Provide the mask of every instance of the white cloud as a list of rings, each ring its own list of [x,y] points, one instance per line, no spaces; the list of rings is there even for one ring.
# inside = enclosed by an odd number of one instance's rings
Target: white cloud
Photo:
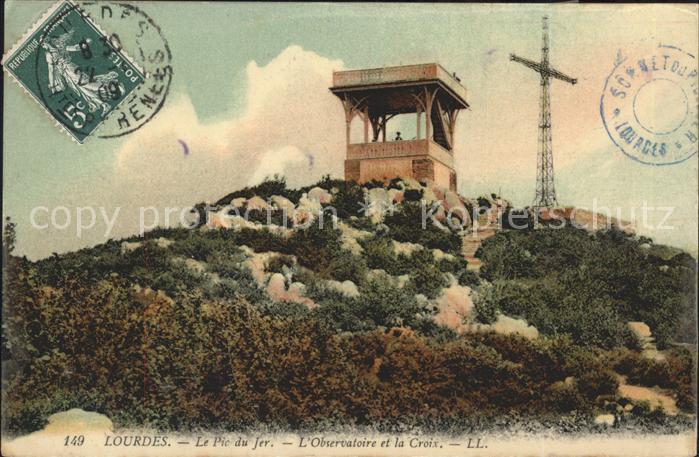
[[[332,72],[343,68],[343,62],[326,58],[292,45],[263,67],[252,61],[246,67],[247,101],[241,117],[205,124],[198,117],[190,99],[186,95],[170,103],[150,125],[131,136],[118,153],[117,178],[130,188],[137,189],[141,201],[154,205],[190,204],[205,199],[215,199],[235,189],[261,181],[266,176],[276,173],[288,175],[289,184],[295,186],[309,183],[328,173],[341,177],[344,154],[344,118],[340,103],[328,90],[332,82]],[[180,142],[187,144],[188,155]]]
[[[276,174],[288,176],[290,181],[294,181],[302,177],[307,173],[312,173],[315,163],[313,155],[309,153],[305,153],[295,146],[288,145],[278,149],[269,150],[260,154],[257,168],[247,182],[247,185],[253,185],[258,184],[266,178]]]

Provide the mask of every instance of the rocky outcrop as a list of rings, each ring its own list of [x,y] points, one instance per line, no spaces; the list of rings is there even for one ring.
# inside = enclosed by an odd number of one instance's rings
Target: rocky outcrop
[[[122,255],[134,251],[142,246],[142,242],[129,242],[125,241],[121,243],[120,251]]]
[[[619,376],[619,380],[618,395],[634,403],[646,402],[652,410],[660,408],[668,415],[674,416],[678,414],[679,410],[675,400],[668,391],[655,387],[652,388],[648,387],[632,385],[627,384],[625,376]]]
[[[285,197],[276,195],[272,195],[270,199],[272,203],[276,209],[284,211],[290,217],[294,214],[295,207],[294,203]]]
[[[666,359],[665,355],[657,349],[654,338],[648,325],[643,322],[628,322],[627,326],[637,340],[643,356],[657,361],[661,361]]]
[[[313,308],[317,305],[311,299],[305,296],[305,285],[299,282],[294,282],[289,285],[287,289],[286,285],[285,278],[281,273],[273,273],[270,278],[266,288],[267,293],[272,300],[290,302],[303,304],[309,308]]]
[[[460,285],[454,281],[449,287],[443,289],[441,295],[437,298],[435,303],[438,311],[433,320],[438,324],[451,329],[459,333],[463,333],[469,330],[469,326],[467,322],[473,310],[473,303],[471,297],[471,288]]]
[[[347,280],[342,282],[333,280],[327,280],[324,284],[328,287],[341,293],[349,297],[359,297],[360,293],[357,286],[354,282]]]
[[[249,210],[266,211],[271,208],[269,204],[262,198],[258,196],[254,196],[247,200],[247,209]]]
[[[309,199],[319,202],[321,204],[330,204],[332,200],[332,194],[324,189],[318,187],[314,187],[309,191],[307,195]]]

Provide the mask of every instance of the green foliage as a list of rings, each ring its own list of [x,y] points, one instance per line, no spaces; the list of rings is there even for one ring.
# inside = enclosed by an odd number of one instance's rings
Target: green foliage
[[[410,189],[406,189],[404,192],[404,201],[411,202],[418,202],[422,199],[423,195],[423,191],[422,190]]]
[[[323,279],[335,279],[341,281],[350,280],[356,283],[360,282],[364,279],[367,269],[365,261],[361,258],[344,249],[340,239],[341,232],[330,224],[326,224],[322,227],[314,223],[309,228],[296,231],[288,242],[288,252],[292,253],[297,257],[299,264],[316,272]]]
[[[397,210],[390,214],[386,215],[384,222],[389,229],[389,236],[398,241],[415,243],[431,249],[441,249],[442,251],[456,255],[460,255],[462,240],[461,236],[446,229],[438,228],[427,217],[423,228],[423,208],[419,202],[403,202]]]
[[[412,268],[409,274],[411,282],[417,292],[422,294],[429,298],[436,298],[444,287],[448,286],[449,282],[445,273],[440,270],[431,251],[423,248],[413,251],[410,257],[410,262]]]
[[[349,298],[338,292],[326,290],[315,291],[313,297],[321,305],[317,310],[319,316],[330,325],[340,330],[353,331],[364,331],[374,329],[378,326],[388,327],[401,326],[412,326],[416,323],[421,309],[416,300],[414,289],[394,287],[383,278],[371,278],[363,283],[360,289],[361,296],[357,298]]]
[[[399,275],[406,274],[408,270],[407,260],[399,258],[394,249],[392,239],[387,237],[372,237],[358,240],[364,251],[363,255],[366,260],[368,268],[373,269],[382,269],[393,275]]]
[[[296,202],[300,196],[299,191],[292,190],[287,188],[286,177],[275,174],[274,176],[265,178],[263,182],[255,186],[247,187],[229,194],[219,200],[214,204],[218,206],[228,205],[232,199],[241,197],[250,198],[254,196],[258,196],[266,200],[274,195],[282,196]]]
[[[23,354],[26,365],[8,375],[3,406],[6,432],[36,431],[50,414],[76,406],[108,415],[120,427],[145,427],[186,431],[201,427],[243,430],[264,426],[296,430],[327,423],[381,426],[395,422],[433,420],[441,424],[459,424],[460,418],[495,417],[511,414],[545,417],[552,411],[591,411],[598,396],[611,395],[617,387],[604,358],[561,338],[529,340],[516,336],[482,333],[460,336],[437,332],[434,338],[415,337],[408,329],[397,335],[372,328],[425,325],[413,290],[392,288],[384,279],[367,280],[361,287],[362,299],[353,299],[328,291],[315,291],[319,305],[312,313],[299,307],[268,303],[262,307],[235,296],[208,298],[198,290],[181,293],[175,302],[159,294],[134,291],[123,277],[96,281],[70,275],[56,288],[38,283],[36,273],[28,264],[9,275],[13,284],[7,305],[10,317],[5,328],[15,354]],[[236,254],[208,257],[226,283],[243,279],[245,270],[233,268]],[[677,361],[679,380],[692,370]],[[344,330],[358,330],[353,333],[337,333],[327,322]],[[563,381],[574,376],[573,384]]]
[[[607,347],[624,344],[630,338],[624,324],[629,321],[644,321],[650,326],[660,347],[664,347],[670,340],[696,342],[694,310],[696,263],[691,257],[677,265],[650,255],[640,246],[648,240],[634,238],[614,230],[593,234],[566,226],[562,229],[504,232],[485,240],[477,254],[483,262],[481,277],[498,284],[488,302],[480,305],[525,318],[545,334],[552,335],[562,333],[570,334],[578,344]]]
[[[680,408],[688,412],[693,412],[695,406],[696,364],[696,354],[685,348],[674,348],[666,353],[666,360],[656,360],[645,357],[638,352],[620,349],[609,355],[609,363],[617,372],[626,376],[630,384],[641,385],[649,387],[657,387],[674,390],[677,395],[677,403]]]
[[[16,222],[15,224],[8,215],[5,220],[3,231],[3,251],[4,255],[11,255],[15,249],[16,239]]]
[[[273,273],[285,273],[285,269],[292,269],[295,265],[295,261],[292,256],[284,255],[283,254],[274,257],[267,262],[265,266],[265,271]]]
[[[297,430],[325,424],[369,425],[380,429],[388,424],[431,424],[441,430],[507,416],[544,417],[576,411],[584,419],[597,412],[603,398],[617,395],[616,371],[632,382],[671,390],[683,411],[694,411],[695,353],[672,348],[665,362],[651,361],[621,347],[631,338],[624,324],[630,319],[648,322],[661,345],[673,338],[691,341],[696,260],[685,254],[639,247],[642,241],[613,232],[594,235],[572,229],[499,233],[485,242],[479,254],[485,263],[481,275],[492,283],[477,284],[476,319],[489,324],[499,312],[528,320],[545,336],[535,340],[493,333],[458,334],[437,325],[415,296],[419,293],[432,298],[439,296],[451,273],[463,285],[476,286],[478,279],[461,259],[461,236],[431,225],[421,228],[420,192],[405,191],[405,204],[386,219],[387,234],[355,215],[363,187],[326,177],[315,185],[331,191],[340,218],[373,234],[361,241],[361,256],[344,249],[340,232],[329,224],[296,230],[288,237],[266,230],[207,230],[161,229],[123,241],[143,243],[137,249],[122,253],[120,240],[35,262],[10,256],[4,272],[3,335],[3,414],[6,431],[22,432],[40,429],[49,414],[75,407],[105,413],[119,425],[190,431],[198,427],[242,430],[263,426]],[[242,245],[259,252],[278,252],[265,266],[266,272],[287,273],[306,285],[306,295],[318,305],[313,310],[296,303],[274,302],[252,276]],[[221,199],[225,205],[234,197],[283,195],[293,200],[309,188],[289,191],[283,178],[274,178]],[[328,286],[329,280],[353,280],[361,295],[352,298]],[[396,254],[392,240],[422,244],[410,254]],[[410,281],[401,288],[390,278],[368,269],[382,269],[392,276],[407,275]],[[660,414],[639,408],[639,417],[654,424],[663,419]],[[432,250],[436,248],[455,256],[436,260]]]
[[[490,283],[482,284],[473,300],[475,315],[475,319],[479,322],[485,324],[491,324],[496,321],[498,313],[500,312],[499,305],[497,298],[495,294],[494,288]]]
[[[332,206],[337,210],[337,216],[342,219],[347,219],[353,216],[358,216],[363,203],[364,203],[364,189],[353,181],[341,181],[336,184],[335,188],[338,189],[337,193],[333,195]]]

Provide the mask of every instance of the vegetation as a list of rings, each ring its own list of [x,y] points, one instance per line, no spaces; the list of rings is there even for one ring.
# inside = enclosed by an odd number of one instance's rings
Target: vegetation
[[[557,230],[505,231],[485,241],[478,254],[484,263],[480,276],[494,284],[479,304],[488,316],[497,310],[509,315],[522,317],[548,335],[567,333],[578,344],[611,348],[625,343],[629,338],[625,323],[631,321],[643,321],[649,325],[660,347],[666,347],[670,342],[695,343],[696,260],[685,254],[679,254],[666,260],[649,253],[646,240],[636,238],[615,230],[591,234],[583,230],[569,227]]]
[[[331,193],[338,217],[348,226],[364,231],[354,248],[340,229],[328,224],[280,233],[267,227],[266,215],[257,214],[260,229],[213,230],[157,229],[147,234],[33,262],[13,255],[15,226],[9,220],[4,229],[3,378],[3,415],[6,432],[25,432],[40,429],[50,414],[75,407],[102,412],[118,424],[185,430],[200,427],[239,430],[262,426],[282,429],[363,426],[378,430],[470,430],[505,423],[558,423],[564,431],[592,427],[592,418],[617,400],[620,375],[633,384],[667,389],[684,412],[694,412],[696,352],[678,348],[668,349],[663,363],[642,357],[625,324],[630,320],[647,322],[662,348],[677,342],[694,342],[696,261],[691,256],[613,231],[593,234],[578,229],[504,231],[485,241],[478,254],[484,263],[478,276],[461,256],[461,234],[431,224],[421,227],[420,191],[404,191],[404,202],[379,225],[356,212],[366,186],[326,178],[312,187],[290,190],[283,179],[277,177],[228,195],[218,203],[225,206],[234,198],[284,196],[294,202],[316,185]],[[453,280],[476,291],[475,319],[493,324],[500,314],[525,319],[542,335],[533,341],[516,335],[482,332],[459,334],[435,323],[436,303]],[[671,419],[640,404],[623,420],[631,426],[692,425],[690,419]],[[282,274],[287,294],[295,283],[312,306],[291,299],[275,300],[259,274]],[[268,254],[260,272],[252,266],[250,250]]]

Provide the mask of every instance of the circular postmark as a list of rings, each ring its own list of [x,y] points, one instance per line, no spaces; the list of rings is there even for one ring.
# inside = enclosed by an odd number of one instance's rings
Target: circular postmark
[[[133,4],[120,2],[86,2],[80,4],[80,8],[105,30],[110,32],[109,41],[111,45],[128,53],[129,57],[143,69],[146,78],[144,82],[130,93],[126,100],[113,110],[95,134],[101,138],[110,138],[119,137],[134,132],[149,122],[162,108],[168,95],[173,74],[172,67],[172,53],[161,29],[153,19]]]
[[[670,45],[661,45],[654,51],[646,55],[628,56],[618,55],[614,68],[606,81],[601,98],[600,111],[604,125],[610,138],[621,151],[633,160],[650,165],[669,165],[682,162],[697,154],[699,143],[699,121],[698,116],[699,92],[696,56]]]

